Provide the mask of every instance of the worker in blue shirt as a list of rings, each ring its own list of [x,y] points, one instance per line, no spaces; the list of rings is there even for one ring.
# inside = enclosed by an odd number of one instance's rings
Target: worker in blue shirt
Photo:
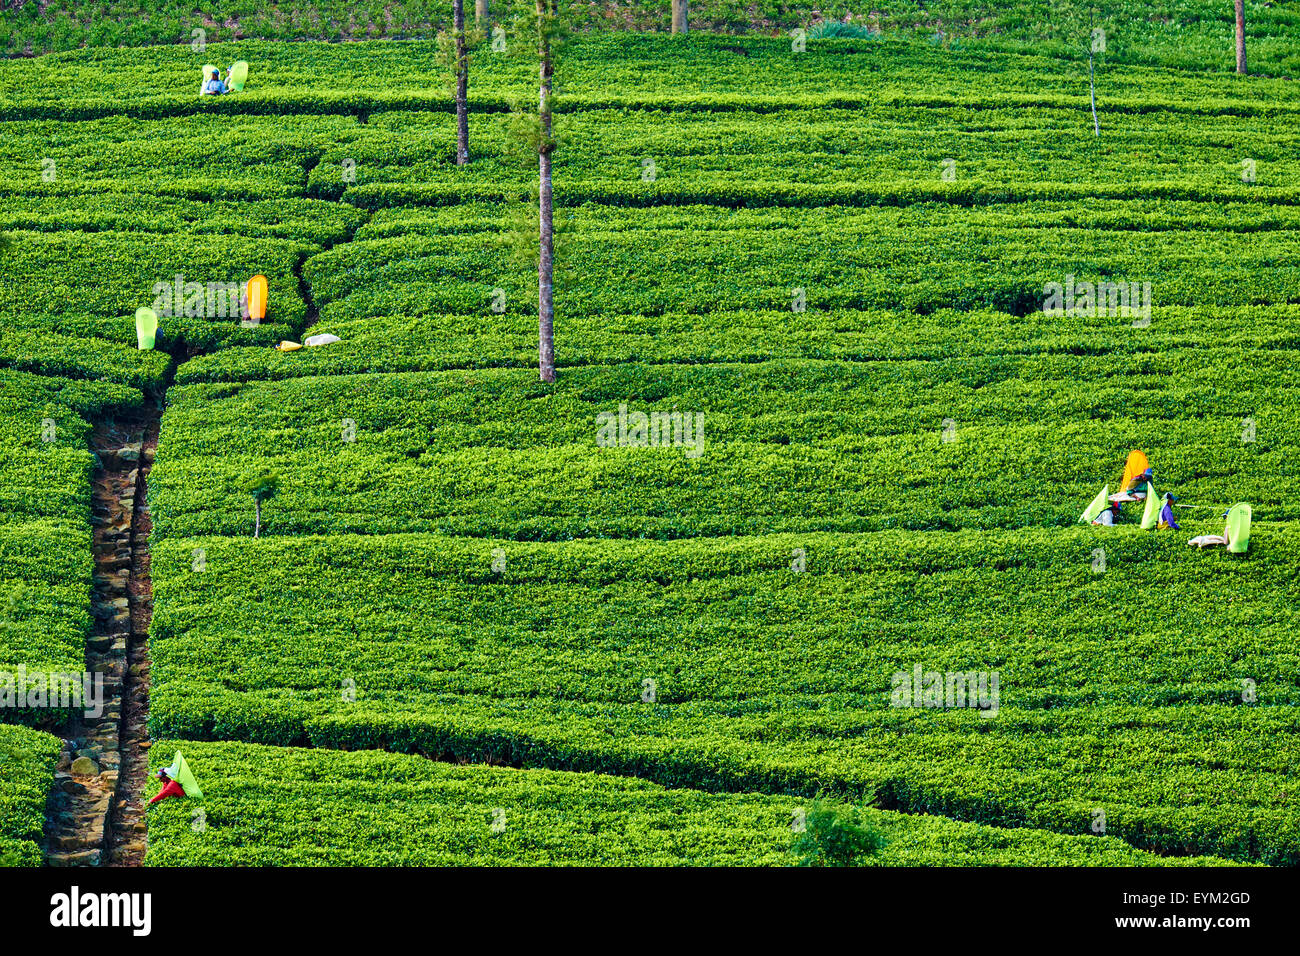
[[[226,85],[221,79],[219,70],[214,69],[210,78],[204,85],[202,91],[202,95],[219,95],[227,93],[228,89]]]
[[[1175,496],[1171,493],[1167,492],[1164,496],[1164,504],[1160,513],[1159,519],[1158,528],[1164,529],[1181,530],[1175,519],[1172,510],[1172,505],[1176,500]]]

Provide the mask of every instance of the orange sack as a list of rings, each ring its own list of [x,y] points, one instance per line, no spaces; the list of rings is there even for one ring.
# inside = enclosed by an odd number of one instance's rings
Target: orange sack
[[[1121,493],[1125,492],[1133,479],[1143,474],[1149,466],[1147,458],[1141,450],[1132,450],[1128,457],[1124,474],[1119,489]]]
[[[248,310],[248,318],[254,321],[261,321],[265,319],[267,307],[268,291],[268,281],[265,276],[259,274],[249,280],[246,287],[246,298]]]

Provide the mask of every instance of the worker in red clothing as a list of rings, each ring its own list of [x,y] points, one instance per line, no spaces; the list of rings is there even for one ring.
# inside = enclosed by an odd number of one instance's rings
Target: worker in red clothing
[[[159,779],[164,781],[163,789],[149,802],[149,806],[170,797],[183,797],[186,795],[184,790],[180,784],[170,778],[165,770],[159,770],[156,775]]]

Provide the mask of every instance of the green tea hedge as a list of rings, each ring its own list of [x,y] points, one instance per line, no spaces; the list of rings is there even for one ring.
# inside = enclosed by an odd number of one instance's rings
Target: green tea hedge
[[[204,783],[205,797],[200,805],[169,800],[150,813],[147,866],[446,866],[450,865],[791,866],[792,823],[804,800],[755,794],[715,794],[662,787],[640,780],[596,775],[485,767],[458,767],[401,755],[320,751],[166,740],[157,745],[156,767],[178,747]],[[1111,837],[1069,837],[1028,829],[1001,829],[868,809],[861,812],[886,836],[881,853],[861,865],[954,866],[1224,864],[1224,860],[1201,857],[1170,861],[1138,851]],[[201,826],[194,816],[201,805]]]
[[[40,866],[45,861],[41,843],[46,796],[53,783],[55,763],[63,745],[59,738],[46,733],[0,724],[0,866]]]
[[[1103,483],[1117,483],[1129,449],[1143,447],[1157,465],[1160,486],[1203,506],[1252,501],[1259,520],[1294,520],[1291,437],[1283,423],[1293,402],[1274,383],[1289,368],[1290,355],[1172,351],[1164,355],[1001,357],[911,363],[779,361],[751,364],[664,365],[620,364],[569,369],[554,386],[542,386],[528,369],[361,375],[188,385],[174,389],[150,491],[158,537],[251,532],[253,513],[242,485],[262,465],[282,472],[280,495],[265,510],[267,534],[434,532],[550,541],[578,537],[682,537],[787,531],[990,528],[1072,524]],[[699,430],[653,447],[601,446],[601,416],[672,414],[697,416]],[[1237,368],[1238,388],[1222,384],[1222,368]],[[1255,420],[1254,441],[1243,441],[1245,420]]]

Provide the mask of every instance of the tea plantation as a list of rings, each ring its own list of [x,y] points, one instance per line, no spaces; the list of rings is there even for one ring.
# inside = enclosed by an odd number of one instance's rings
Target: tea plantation
[[[455,126],[432,42],[291,43],[266,40],[101,50],[76,22],[42,34],[20,5],[4,14],[0,43],[66,51],[0,62],[0,232],[0,503],[0,669],[77,670],[89,628],[91,423],[111,412],[162,403],[161,437],[148,489],[152,514],[151,767],[182,750],[205,789],[203,828],[179,800],[150,810],[148,865],[788,865],[792,819],[815,797],[852,801],[886,838],[879,865],[1300,865],[1300,654],[1300,397],[1300,96],[1285,75],[1292,48],[1260,43],[1269,77],[1196,70],[1146,21],[1098,76],[1099,137],[1076,61],[1014,29],[956,44],[914,39],[933,26],[912,10],[885,39],[791,41],[752,36],[580,34],[557,70],[557,382],[538,382],[535,273],[516,254],[537,173],[512,156],[509,107],[536,94],[536,62],[483,50],[472,63],[469,166],[455,166]],[[40,813],[59,745],[48,726],[0,726],[0,861],[39,864]],[[164,317],[157,351],[136,350],[133,315],[161,281],[240,282],[259,272],[270,282],[268,319]],[[1137,447],[1183,504],[1181,531],[1080,525],[1079,513]],[[1044,313],[1045,285],[1073,281],[1150,284],[1150,318]],[[996,674],[994,707],[897,707],[898,674]],[[1249,553],[1187,547],[1239,500],[1255,508]],[[199,64],[250,62],[244,93],[198,98]],[[601,437],[639,415],[668,424],[649,448]],[[249,480],[268,469],[280,477],[255,539]],[[271,346],[328,331],[341,342],[290,352]],[[144,20],[119,42],[159,43],[165,35]],[[406,4],[414,34],[438,16]],[[169,39],[189,14],[161,9]],[[716,26],[750,15],[719,3]],[[961,5],[972,23],[996,13]]]

